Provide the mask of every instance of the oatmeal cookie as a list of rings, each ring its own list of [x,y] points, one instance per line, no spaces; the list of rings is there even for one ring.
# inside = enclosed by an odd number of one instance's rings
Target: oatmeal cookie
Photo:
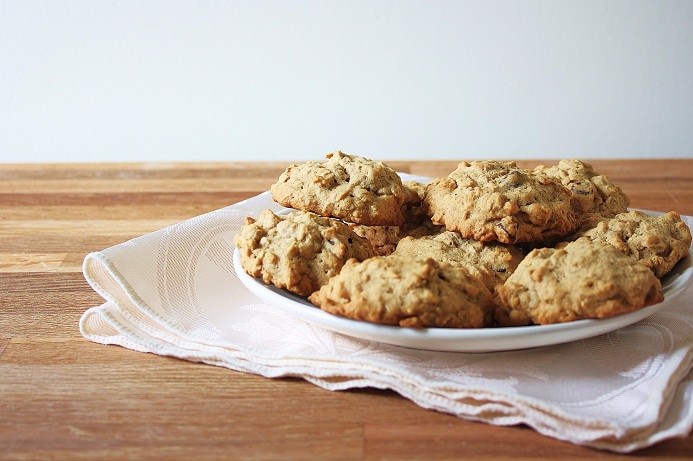
[[[624,254],[632,257],[649,268],[660,278],[671,270],[677,262],[687,255],[692,241],[691,232],[687,225],[681,219],[680,215],[673,211],[657,216],[653,216],[641,211],[632,210],[626,213],[621,213],[610,219],[606,218],[591,228],[582,232],[577,233],[574,238],[584,237],[590,240],[608,243]]]
[[[327,155],[328,162],[308,162],[289,166],[271,187],[272,198],[278,203],[284,206],[325,216],[338,218],[346,221],[365,225],[386,226],[399,226],[405,222],[404,208],[407,200],[417,195],[409,193],[402,184],[401,179],[394,170],[385,164],[365,158],[336,151]]]
[[[380,256],[385,256],[394,252],[400,240],[406,237],[418,238],[424,236],[434,234],[440,231],[440,226],[433,225],[430,221],[424,222],[407,224],[403,226],[367,226],[351,223],[347,223],[350,228],[357,234],[370,242],[376,254]]]
[[[404,226],[369,226],[352,223],[346,223],[355,233],[370,242],[376,254],[380,256],[384,256],[392,253],[395,249],[399,240],[403,238],[406,234]]]
[[[574,232],[579,224],[578,215],[571,205],[571,192],[557,180],[521,169],[513,162],[475,161],[470,163],[462,161],[456,170],[446,177],[437,179],[427,186],[422,207],[435,224],[444,225],[448,230],[460,232],[463,237],[483,241],[495,240],[510,244],[544,240],[553,236],[563,236]]]
[[[424,196],[425,192],[426,184],[418,181],[412,180],[403,181],[403,186],[405,187],[405,191],[407,195],[407,199],[406,202],[411,204],[420,206]]]
[[[636,310],[662,301],[661,284],[651,270],[607,244],[579,238],[560,249],[548,248],[536,249],[529,253],[505,283],[497,289],[497,305],[495,319],[498,326],[520,326],[534,324],[550,324],[590,318],[601,319]]]
[[[310,296],[309,300],[326,312],[357,320],[415,328],[434,327],[465,328],[480,328],[489,325],[492,320],[493,303],[491,293],[463,268],[436,261],[431,258],[411,258],[392,255],[375,257],[361,262],[353,260],[347,262],[340,273],[319,290]]]
[[[248,217],[240,233],[235,236],[234,243],[239,251],[243,268],[250,276],[262,278],[265,282],[302,296],[307,296],[317,290],[328,281],[330,277],[337,274],[348,259],[364,260],[375,255],[370,244],[350,230],[347,225],[335,219],[318,216],[314,213],[298,211],[278,216],[270,210],[265,210],[255,219]]]
[[[596,172],[591,164],[575,159],[565,159],[553,166],[540,165],[533,169],[535,173],[541,174],[558,180],[571,191],[573,204],[580,214],[597,213],[606,217],[612,217],[620,213],[626,212],[630,203],[630,198],[606,176]]]
[[[370,226],[361,224],[346,222],[353,231],[371,243],[377,255],[385,256],[392,253],[395,249],[399,240],[409,235],[425,235],[436,231],[440,228],[432,224],[429,219],[421,210],[421,204],[424,188],[423,184],[412,181],[406,181],[403,183],[406,197],[403,212],[405,219],[404,225],[396,226]]]
[[[471,275],[479,280],[493,293],[498,285],[502,285],[513,272],[525,255],[518,247],[497,242],[482,242],[462,237],[459,233],[445,230],[438,233],[417,238],[407,237],[399,241],[394,254],[410,258],[423,257],[430,257],[438,261],[464,267]]]

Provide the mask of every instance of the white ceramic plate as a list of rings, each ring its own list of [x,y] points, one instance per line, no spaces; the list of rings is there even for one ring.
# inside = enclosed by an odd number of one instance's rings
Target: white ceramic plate
[[[249,275],[242,269],[239,252],[234,250],[234,266],[238,277],[247,288],[262,300],[279,308],[289,314],[332,331],[361,339],[418,349],[460,352],[486,352],[516,350],[565,343],[600,335],[635,323],[663,309],[682,293],[693,280],[693,250],[668,274],[662,278],[664,301],[639,310],[605,319],[595,320],[581,320],[557,324],[517,327],[470,329],[459,329],[437,328],[415,329],[375,324],[343,318],[322,311],[304,298],[277,288]]]

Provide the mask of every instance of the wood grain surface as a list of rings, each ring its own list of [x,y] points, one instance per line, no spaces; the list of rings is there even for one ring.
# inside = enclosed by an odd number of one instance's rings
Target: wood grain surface
[[[271,379],[90,342],[78,333],[78,319],[87,308],[103,303],[82,278],[81,265],[85,255],[186,219],[245,199],[268,189],[289,163],[245,163],[133,164],[0,164],[0,460],[84,459],[395,459],[399,460],[472,459],[629,459],[634,458],[576,446],[540,435],[525,427],[493,427],[426,410],[391,392],[372,389],[329,392],[299,379]],[[631,197],[633,207],[693,215],[693,160],[594,160],[590,160],[598,171],[609,176]],[[692,459],[693,437],[669,440],[634,454],[638,458]],[[435,177],[446,175],[458,165],[453,161],[387,162],[399,171]],[[521,166],[533,167],[543,161],[518,161]]]

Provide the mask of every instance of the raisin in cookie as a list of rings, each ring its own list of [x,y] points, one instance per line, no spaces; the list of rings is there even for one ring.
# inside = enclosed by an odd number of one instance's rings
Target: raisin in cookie
[[[540,165],[533,169],[535,173],[541,174],[558,180],[571,191],[574,205],[580,214],[597,213],[606,217],[612,217],[620,213],[626,212],[630,203],[629,197],[606,176],[596,172],[591,164],[575,159],[565,159],[553,166]]]
[[[460,232],[464,237],[482,241],[496,240],[505,243],[541,241],[553,236],[564,236],[575,231],[579,223],[577,213],[571,205],[571,192],[557,180],[521,169],[513,162],[475,161],[470,163],[462,161],[456,170],[446,177],[437,179],[427,186],[422,208],[431,218],[434,224],[443,225],[449,230]]]
[[[517,247],[496,242],[482,242],[462,237],[459,233],[450,231],[442,231],[436,234],[424,236],[418,238],[406,237],[399,241],[394,254],[410,258],[423,257],[431,257],[437,261],[444,262],[464,267],[473,276],[479,280],[493,293],[498,285],[502,285],[513,272],[524,257],[524,253]]]
[[[271,187],[272,198],[283,206],[316,213],[323,216],[335,217],[349,222],[367,225],[386,226],[400,226],[405,222],[404,207],[407,199],[416,195],[409,194],[396,172],[384,163],[337,151],[327,155],[328,162],[308,162],[289,166]]]
[[[491,293],[464,269],[428,258],[410,258],[391,255],[374,257],[361,262],[354,260],[348,261],[337,276],[330,279],[329,283],[310,296],[309,300],[326,312],[356,320],[418,328],[430,327],[479,328],[489,325],[492,320],[493,305]]]
[[[590,318],[601,319],[636,310],[663,300],[660,281],[654,276],[653,272],[608,244],[579,239],[560,249],[548,248],[536,249],[529,253],[505,283],[497,289],[497,305],[495,319],[498,326],[520,326],[534,324],[550,324]]]
[[[317,290],[340,271],[345,262],[351,258],[362,260],[375,256],[371,245],[352,231],[343,223],[335,219],[322,217],[312,213],[299,211],[279,216],[269,210],[265,210],[255,219],[248,217],[240,233],[234,237],[234,243],[239,250],[242,266],[249,275],[262,278],[266,282],[302,296],[307,296]]]
[[[618,214],[614,218],[602,220],[591,228],[576,234],[574,238],[584,237],[590,240],[608,243],[624,254],[632,257],[649,268],[660,278],[672,269],[688,252],[692,241],[691,232],[687,225],[682,221],[680,215],[673,211],[657,216],[653,216],[641,211],[631,210],[630,212]]]

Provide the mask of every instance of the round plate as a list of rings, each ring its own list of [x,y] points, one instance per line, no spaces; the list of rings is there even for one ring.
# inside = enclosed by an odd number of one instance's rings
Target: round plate
[[[234,268],[243,285],[262,300],[279,308],[289,314],[332,331],[357,338],[417,349],[459,352],[486,352],[516,350],[565,343],[600,335],[635,323],[665,308],[684,292],[693,279],[693,250],[675,266],[673,270],[662,278],[662,292],[665,298],[663,302],[635,311],[604,319],[589,319],[556,324],[516,327],[469,329],[434,328],[416,329],[377,324],[344,318],[327,313],[310,303],[307,299],[277,288],[249,275],[242,269],[239,251],[234,249]]]

